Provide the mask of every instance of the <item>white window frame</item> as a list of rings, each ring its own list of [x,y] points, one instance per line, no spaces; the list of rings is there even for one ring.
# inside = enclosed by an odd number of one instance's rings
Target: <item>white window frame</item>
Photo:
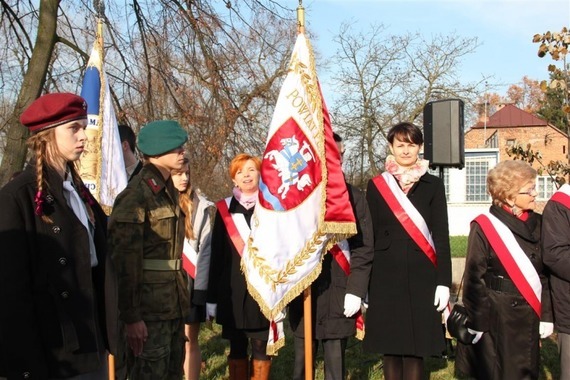
[[[486,203],[491,201],[491,198],[487,190],[487,176],[488,172],[495,164],[495,160],[489,157],[475,157],[471,158],[466,158],[465,167],[465,203]],[[469,183],[470,177],[470,172],[475,164],[485,165],[478,174],[479,179],[479,183]],[[469,188],[473,186],[478,187],[483,187],[483,192],[479,192],[475,194],[469,194]],[[471,197],[477,199],[469,199]]]
[[[538,176],[536,180],[536,189],[538,193],[537,200],[541,200],[545,201],[549,200],[554,193],[557,189],[555,180],[550,177],[551,176],[545,175],[547,176]]]

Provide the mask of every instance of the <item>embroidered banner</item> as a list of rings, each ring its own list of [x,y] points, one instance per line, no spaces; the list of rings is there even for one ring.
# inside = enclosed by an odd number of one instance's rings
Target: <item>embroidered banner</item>
[[[87,103],[88,122],[86,130],[87,140],[85,150],[80,160],[79,173],[82,179],[93,195],[99,202],[107,214],[110,214],[115,198],[127,186],[127,175],[124,164],[120,139],[114,110],[109,89],[109,85],[104,71],[102,37],[103,32],[99,31],[89,59],[83,80],[81,94]]]
[[[340,155],[333,137],[328,112],[319,86],[312,49],[305,34],[299,34],[293,51],[288,74],[281,89],[269,130],[265,151],[262,158],[259,201],[255,208],[251,224],[252,229],[242,261],[242,268],[248,281],[248,290],[268,319],[272,319],[292,300],[311,284],[320,275],[322,255],[336,243],[356,233],[355,221],[340,164]]]

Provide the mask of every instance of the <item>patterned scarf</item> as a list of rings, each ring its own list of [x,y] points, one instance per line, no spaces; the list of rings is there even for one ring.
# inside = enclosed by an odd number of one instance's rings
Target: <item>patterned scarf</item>
[[[255,193],[249,195],[243,194],[241,190],[237,187],[233,187],[233,194],[236,199],[244,208],[248,210],[255,206],[258,196],[258,191],[255,191]]]
[[[395,177],[404,193],[407,194],[411,188],[427,171],[429,165],[429,161],[424,159],[418,159],[413,166],[404,168],[397,163],[393,155],[388,155],[385,162],[385,170]]]

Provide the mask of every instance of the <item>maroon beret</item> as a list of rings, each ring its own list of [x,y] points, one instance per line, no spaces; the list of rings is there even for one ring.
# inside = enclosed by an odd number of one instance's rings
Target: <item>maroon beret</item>
[[[47,129],[52,128],[71,121],[87,118],[87,105],[85,100],[80,96],[70,93],[52,93],[41,96],[37,99],[24,111],[20,117],[20,122],[32,132],[36,132]]]

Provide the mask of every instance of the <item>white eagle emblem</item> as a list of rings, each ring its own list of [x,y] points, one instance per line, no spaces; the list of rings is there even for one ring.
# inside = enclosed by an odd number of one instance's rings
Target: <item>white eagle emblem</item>
[[[272,150],[265,154],[264,159],[268,159],[276,162],[271,166],[279,172],[278,176],[281,177],[281,184],[278,189],[278,194],[281,194],[281,199],[285,199],[291,185],[296,185],[298,190],[303,191],[304,187],[311,184],[311,177],[307,174],[299,175],[302,170],[306,168],[309,161],[316,161],[313,153],[308,143],[304,140],[302,146],[299,150],[299,142],[294,135],[290,137],[281,139],[280,142],[283,147],[283,150]]]

